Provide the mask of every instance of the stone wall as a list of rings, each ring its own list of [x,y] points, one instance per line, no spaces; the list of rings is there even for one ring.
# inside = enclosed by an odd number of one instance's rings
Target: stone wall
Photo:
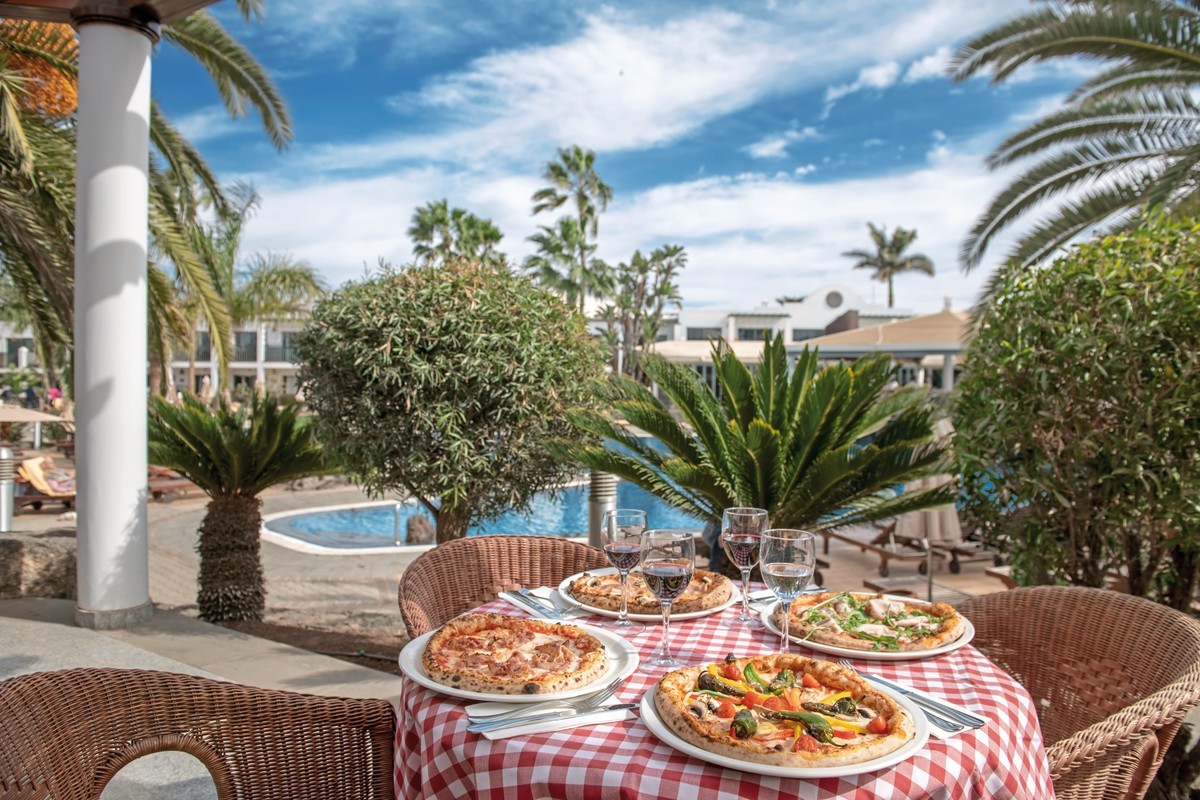
[[[22,597],[35,597],[76,599],[76,538],[74,529],[52,529],[38,532],[17,532],[0,534],[0,599],[10,599]]]

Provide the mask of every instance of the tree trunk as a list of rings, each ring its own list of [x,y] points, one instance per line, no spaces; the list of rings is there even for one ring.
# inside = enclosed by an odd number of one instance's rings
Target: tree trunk
[[[1166,598],[1168,605],[1182,612],[1190,614],[1193,601],[1196,594],[1198,579],[1200,579],[1200,552],[1197,548],[1194,539],[1173,546],[1169,551],[1175,574],[1173,582],[1168,585]]]
[[[148,358],[149,364],[148,381],[151,392],[156,395],[160,396],[164,396],[163,385],[163,375],[164,371],[162,362],[156,357],[154,353],[149,353]]]
[[[890,309],[894,307],[894,294],[893,279],[891,275],[889,275],[887,280],[888,290],[888,308]]]
[[[465,511],[453,511],[445,509],[439,509],[436,514],[437,543],[441,544],[455,539],[466,538],[470,520],[470,513]]]
[[[201,618],[210,622],[239,621],[262,621],[265,604],[265,590],[260,555],[261,501],[258,497],[220,495],[212,497],[200,527],[197,549],[200,559],[198,606]]]
[[[186,390],[195,397],[197,393],[195,382],[195,359],[196,333],[195,326],[193,323],[188,340],[188,358],[187,381]]]

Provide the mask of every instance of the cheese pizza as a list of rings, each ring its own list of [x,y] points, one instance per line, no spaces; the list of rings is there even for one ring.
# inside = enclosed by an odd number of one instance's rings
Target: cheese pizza
[[[695,569],[692,580],[682,595],[672,602],[672,613],[676,615],[710,610],[723,604],[730,599],[733,585],[727,577],[708,570]],[[611,611],[620,611],[622,592],[619,574],[612,573],[584,573],[568,585],[568,594],[580,603],[593,608]],[[660,600],[649,590],[639,571],[628,575],[628,612],[635,614],[659,614],[661,609]]]
[[[723,663],[685,668],[667,674],[659,681],[654,696],[655,710],[666,725],[683,740],[695,746],[723,756],[754,763],[788,767],[828,767],[862,763],[892,753],[916,736],[916,725],[907,711],[886,695],[874,689],[854,672],[829,662],[781,653],[744,658],[728,656]]]
[[[607,655],[601,640],[576,626],[491,613],[468,614],[448,622],[430,638],[422,656],[422,667],[433,681],[461,690],[502,695],[548,694],[583,687],[601,678],[608,669]]]

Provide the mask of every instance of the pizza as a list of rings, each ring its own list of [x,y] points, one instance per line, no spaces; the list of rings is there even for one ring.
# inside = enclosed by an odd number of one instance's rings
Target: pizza
[[[879,651],[914,651],[929,650],[951,643],[960,637],[966,628],[963,619],[951,606],[944,603],[931,604],[882,595],[846,592],[826,592],[803,595],[792,603],[789,635],[808,641],[854,650]],[[781,603],[774,611],[774,622],[781,630],[784,607]]]
[[[658,682],[653,700],[660,719],[681,739],[704,750],[743,761],[785,767],[826,767],[863,763],[894,752],[916,736],[916,726],[909,713],[888,696],[876,690],[854,672],[830,662],[783,654],[771,654],[746,658],[727,656],[723,663],[681,669],[667,674]]]
[[[672,603],[672,614],[680,614],[706,611],[720,606],[730,599],[732,592],[732,582],[725,576],[704,569],[695,569],[691,582],[683,594]],[[619,612],[621,607],[622,591],[619,574],[612,573],[584,573],[569,584],[567,593],[580,603],[593,608]],[[628,577],[628,612],[638,614],[658,614],[661,610],[660,601],[647,587],[639,572],[631,572]]]
[[[428,677],[441,684],[466,691],[503,695],[548,694],[586,686],[605,675],[608,665],[607,654],[600,640],[577,626],[492,613],[464,615],[447,623],[430,637],[422,656],[422,665]]]

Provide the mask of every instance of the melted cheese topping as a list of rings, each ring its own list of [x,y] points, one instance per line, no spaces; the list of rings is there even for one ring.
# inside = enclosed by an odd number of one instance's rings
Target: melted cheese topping
[[[508,677],[524,680],[536,679],[552,673],[572,672],[581,668],[583,648],[571,637],[524,630],[495,628],[456,637],[448,642],[439,654],[438,662],[448,669],[466,670],[498,677]]]

